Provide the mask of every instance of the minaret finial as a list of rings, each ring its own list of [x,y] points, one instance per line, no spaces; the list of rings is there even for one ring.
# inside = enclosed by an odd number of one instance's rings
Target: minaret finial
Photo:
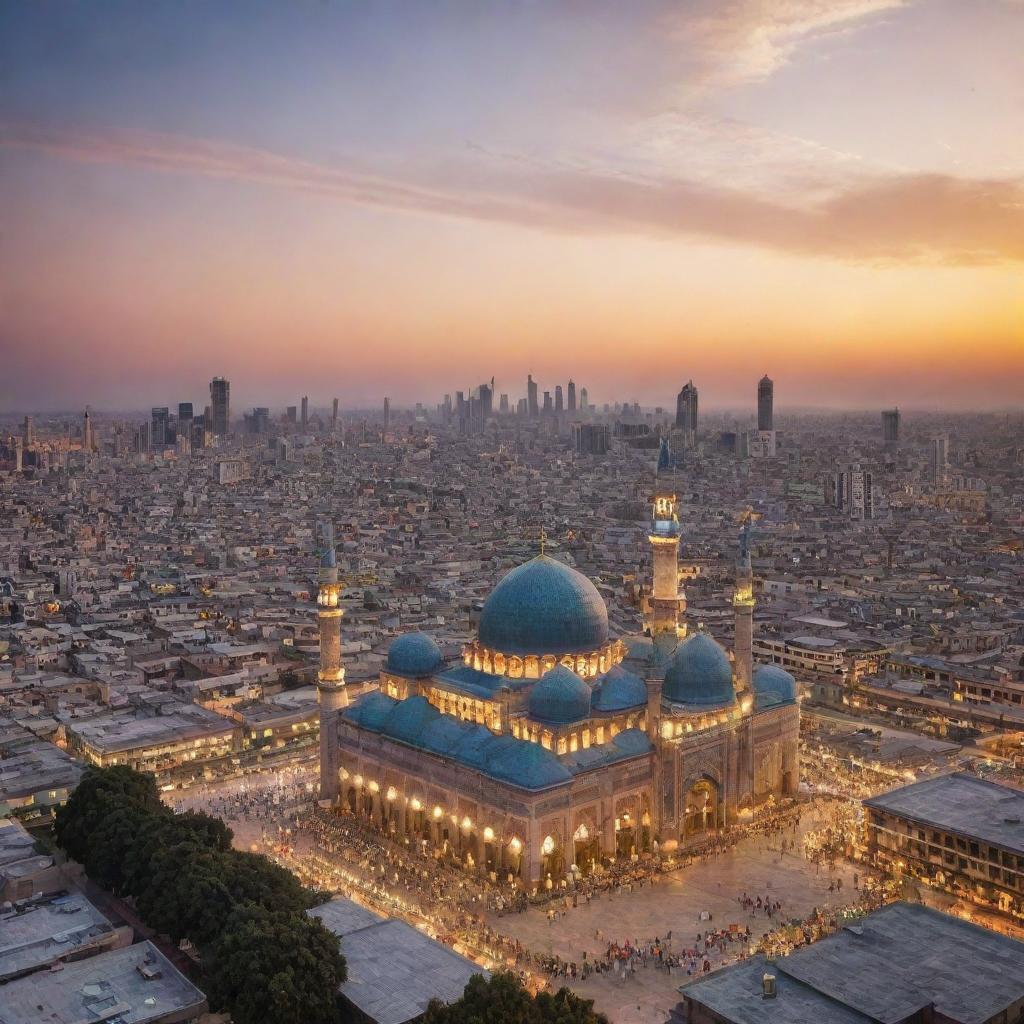
[[[543,526],[541,526],[539,532],[540,555],[544,557],[546,548],[547,534]]]

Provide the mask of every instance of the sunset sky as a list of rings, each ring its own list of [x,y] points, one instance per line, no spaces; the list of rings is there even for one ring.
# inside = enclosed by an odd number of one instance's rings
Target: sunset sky
[[[493,376],[515,402],[530,370],[545,388],[573,376],[597,402],[627,399],[667,405],[689,377],[699,384],[702,408],[751,405],[758,376],[775,377],[777,407],[1020,408],[1024,399],[1024,4],[1021,0],[692,0],[676,3],[458,3],[298,0],[275,2],[0,2],[0,405],[4,410],[142,407],[204,400],[211,375],[230,378],[234,411],[311,396],[312,404],[434,401]]]

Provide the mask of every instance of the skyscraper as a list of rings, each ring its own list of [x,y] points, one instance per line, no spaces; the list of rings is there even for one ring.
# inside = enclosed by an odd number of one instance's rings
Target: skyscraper
[[[677,397],[676,420],[676,427],[681,430],[695,434],[698,428],[698,391],[691,379],[681,390]]]
[[[385,396],[384,400],[383,413],[384,430],[387,431],[390,426],[390,402],[389,397]]]
[[[509,397],[506,393],[500,394],[499,407],[499,414],[506,415],[509,413]]]
[[[589,407],[587,387],[581,388],[580,397],[580,407],[581,411],[586,411]]]
[[[527,398],[529,414],[530,418],[535,418],[539,415],[538,400],[538,384],[533,380],[532,375],[528,375],[527,388]]]
[[[150,444],[151,450],[156,452],[163,451],[166,443],[169,415],[169,407],[153,407],[151,411]]]
[[[883,439],[887,446],[896,445],[899,441],[900,427],[900,414],[898,408],[890,410],[883,410],[882,415]]]
[[[543,391],[543,413],[546,415],[552,414],[553,410],[552,396],[550,391]]]
[[[576,392],[576,387],[574,381],[570,378],[567,388],[567,395],[568,411],[572,413],[576,412],[577,407]]]
[[[224,437],[228,435],[230,423],[230,383],[222,377],[214,377],[210,384],[211,426],[213,436]]]
[[[773,381],[766,375],[759,381],[757,390],[758,410],[758,431],[773,431],[773,402],[774,388]]]
[[[309,419],[308,412],[308,396],[303,396],[301,400],[301,426],[304,432],[308,426]]]
[[[555,413],[559,415],[564,411],[562,386],[560,384],[555,386]]]
[[[89,410],[87,408],[84,413],[83,420],[83,433],[82,446],[83,450],[91,452],[95,449],[95,441],[93,427]]]
[[[193,414],[193,404],[189,402],[187,403],[179,403],[178,409],[177,424],[176,432],[178,437],[187,437],[191,442]]]
[[[937,435],[930,440],[930,468],[932,481],[936,484],[942,484],[946,479],[948,467],[948,437],[944,435]]]
[[[27,450],[33,445],[33,420],[31,415],[25,415],[23,425],[23,447]]]
[[[339,400],[336,396],[333,400],[332,409],[332,417],[331,424],[332,432],[336,432],[338,424],[339,406]]]

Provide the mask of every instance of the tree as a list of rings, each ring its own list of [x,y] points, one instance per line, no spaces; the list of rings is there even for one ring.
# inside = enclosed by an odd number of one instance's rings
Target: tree
[[[212,1007],[229,1007],[235,1024],[338,1024],[337,989],[346,977],[345,962],[339,951],[338,939],[317,920],[298,914],[247,906],[236,909],[226,921],[220,935],[203,953],[205,987]]]
[[[432,999],[424,1018],[424,1024],[608,1024],[607,1018],[594,1012],[592,1001],[582,999],[564,987],[555,994],[541,993],[536,997],[531,996],[514,974],[500,971],[487,980],[481,975],[474,975],[466,986],[462,998],[448,1005]]]
[[[117,808],[131,807],[139,813],[164,812],[153,776],[137,772],[126,766],[113,766],[106,768],[88,767],[66,804],[57,810],[55,818],[55,835],[59,844],[74,859],[84,864],[87,856],[91,839],[98,826]]]

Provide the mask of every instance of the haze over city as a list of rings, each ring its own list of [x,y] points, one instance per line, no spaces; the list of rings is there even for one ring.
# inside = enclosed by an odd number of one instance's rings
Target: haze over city
[[[308,392],[314,405],[428,402],[495,374],[500,390],[521,396],[527,370],[544,383],[586,374],[592,398],[672,406],[680,373],[700,380],[704,408],[748,406],[752,384],[766,370],[780,381],[779,407],[988,409],[1019,406],[1024,395],[1024,74],[1024,11],[1015,0],[851,0],[721,4],[512,5],[105,3],[4,3],[0,9],[0,200],[6,213],[0,251],[0,402],[10,409],[139,408],[201,393],[212,374],[229,375],[239,402],[277,406]]]

